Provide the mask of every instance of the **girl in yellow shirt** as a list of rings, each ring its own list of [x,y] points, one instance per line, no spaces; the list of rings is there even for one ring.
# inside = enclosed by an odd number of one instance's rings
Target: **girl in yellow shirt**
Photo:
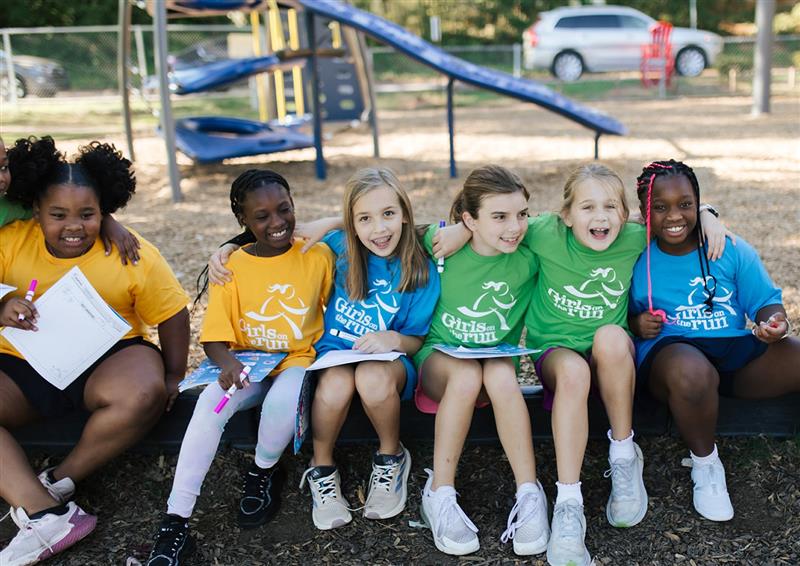
[[[231,280],[223,285],[212,285],[200,340],[209,359],[221,368],[219,383],[208,386],[200,396],[183,440],[165,516],[159,528],[148,564],[180,564],[194,544],[188,532],[188,521],[228,420],[238,411],[261,406],[261,416],[254,462],[245,477],[238,513],[238,524],[244,528],[254,528],[269,521],[278,509],[280,492],[286,474],[276,464],[294,434],[297,406],[306,368],[314,361],[314,344],[323,333],[323,306],[327,303],[332,284],[333,256],[327,245],[318,244],[305,254],[301,253],[302,244],[292,242],[295,223],[294,206],[287,181],[277,173],[267,170],[248,170],[234,181],[230,192],[231,207],[238,221],[255,235],[256,241],[232,253],[228,267],[232,273]],[[244,349],[288,354],[266,379],[258,383],[240,382],[239,377],[243,367],[231,351]],[[239,389],[219,413],[214,410],[233,383]]]
[[[34,304],[22,297],[32,278],[38,279],[37,295],[45,292],[73,267],[78,267],[103,299],[126,320],[133,329],[62,391],[43,378],[6,339],[0,337],[0,497],[11,505],[11,516],[21,531],[0,553],[0,564],[9,566],[35,563],[67,548],[93,531],[97,518],[85,513],[72,500],[76,484],[137,441],[153,426],[177,393],[177,383],[185,375],[189,338],[187,297],[164,259],[152,245],[143,240],[138,266],[126,265],[106,254],[99,238],[101,218],[126,205],[136,187],[131,164],[112,146],[95,142],[82,148],[75,162],[67,163],[50,138],[39,140],[20,140],[8,153],[14,168],[13,189],[22,202],[32,208],[34,219],[15,222],[0,228],[0,281],[18,288],[0,303],[0,325],[35,332],[39,317]],[[82,409],[91,413],[79,442],[60,464],[36,476],[9,430],[34,420]],[[157,326],[162,350],[144,340],[147,326]]]

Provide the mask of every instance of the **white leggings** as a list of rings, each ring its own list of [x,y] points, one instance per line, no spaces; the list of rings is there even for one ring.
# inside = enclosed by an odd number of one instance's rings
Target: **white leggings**
[[[168,512],[188,519],[191,515],[205,477],[215,456],[226,424],[237,411],[249,409],[258,405],[262,406],[255,457],[256,464],[262,468],[269,468],[275,465],[294,434],[298,400],[305,373],[305,367],[289,367],[276,376],[237,391],[218,415],[213,411],[225,393],[218,384],[210,384],[200,395],[182,442],[171,493],[168,500]]]

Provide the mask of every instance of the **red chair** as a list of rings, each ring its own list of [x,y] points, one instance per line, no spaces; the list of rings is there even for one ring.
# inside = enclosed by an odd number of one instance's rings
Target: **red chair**
[[[674,70],[674,59],[670,39],[673,26],[669,23],[661,21],[654,25],[651,29],[651,43],[641,46],[641,79],[643,86],[648,87],[659,83],[662,72],[666,73],[665,82],[669,87]]]

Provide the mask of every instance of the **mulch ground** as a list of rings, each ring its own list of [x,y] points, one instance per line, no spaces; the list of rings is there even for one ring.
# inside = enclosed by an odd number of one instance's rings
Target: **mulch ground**
[[[601,140],[601,157],[623,177],[632,194],[633,181],[643,165],[654,159],[673,157],[687,161],[697,171],[703,199],[716,205],[731,228],[754,245],[777,284],[781,286],[795,335],[800,327],[800,157],[800,99],[774,98],[771,115],[752,120],[749,98],[709,98],[592,104],[618,117],[630,130],[629,136]],[[583,476],[588,528],[587,545],[599,564],[619,565],[718,564],[800,565],[800,440],[724,439],[719,443],[737,516],[732,521],[719,525],[701,519],[692,511],[689,470],[679,465],[687,449],[673,438],[647,438],[639,440],[645,455],[645,481],[650,494],[650,510],[641,525],[624,531],[607,526],[604,509],[609,487],[602,475],[606,467],[606,442],[590,441]],[[532,192],[531,212],[557,209],[564,180],[572,168],[593,158],[591,133],[533,106],[508,103],[456,109],[458,179],[447,179],[447,133],[444,109],[424,108],[380,113],[382,164],[394,169],[410,194],[418,222],[434,222],[447,213],[450,201],[471,168],[493,161],[516,169]],[[395,520],[375,522],[356,517],[354,524],[331,532],[317,532],[310,519],[310,496],[298,493],[297,484],[310,454],[283,458],[289,474],[283,507],[273,523],[256,531],[240,532],[235,525],[236,500],[249,455],[235,451],[222,451],[211,469],[192,524],[201,546],[193,564],[452,564],[459,562],[436,551],[428,532],[408,525],[418,518],[419,493],[432,458],[431,444],[410,444],[413,460],[408,509]],[[195,166],[181,158],[185,201],[173,205],[165,175],[163,145],[148,132],[137,137],[137,196],[119,218],[159,247],[189,293],[194,291],[194,279],[215,246],[238,230],[229,208],[228,193],[232,179],[249,167],[272,167],[289,179],[301,221],[341,212],[340,201],[346,178],[359,167],[375,165],[369,133],[363,129],[339,133],[325,143],[329,172],[326,182],[315,179],[311,150],[236,160],[223,165]],[[98,527],[88,540],[52,561],[58,565],[124,564],[127,558],[144,559],[169,492],[176,456],[131,454],[121,457],[79,487],[77,502],[100,517]],[[464,563],[495,564],[516,562],[511,547],[498,543],[515,492],[509,467],[499,446],[470,446],[462,458],[457,482],[463,506],[480,529],[482,551],[460,560]],[[345,446],[337,454],[348,499],[355,507],[366,489],[372,445]],[[556,474],[552,442],[536,442],[538,474],[552,499]],[[8,519],[0,525],[0,545],[13,535],[13,525]],[[196,339],[203,308],[194,315],[191,328]],[[190,357],[193,367],[202,356],[195,341]],[[71,150],[78,144],[65,142],[58,147]],[[32,456],[37,467],[43,464],[41,455]],[[111,139],[123,148],[123,139]]]

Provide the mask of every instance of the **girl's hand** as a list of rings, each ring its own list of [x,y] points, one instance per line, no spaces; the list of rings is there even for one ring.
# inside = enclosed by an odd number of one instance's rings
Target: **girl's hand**
[[[472,234],[464,225],[462,222],[438,229],[433,238],[433,245],[432,249],[435,257],[448,257],[455,253],[470,241]]]
[[[753,328],[753,334],[761,341],[768,344],[776,342],[786,337],[789,332],[789,323],[784,313],[778,312],[769,317],[770,318],[758,324]]]
[[[706,237],[706,250],[707,258],[711,261],[715,261],[723,255],[726,244],[726,237],[730,237],[732,244],[736,246],[736,236],[728,230],[724,223],[713,214],[703,209],[700,214],[700,219],[703,231]]]
[[[239,379],[239,375],[240,375],[244,366],[238,360],[223,368],[218,378],[218,383],[226,392],[232,385],[236,385],[237,390],[249,386],[249,381],[245,380],[244,383]]]
[[[367,333],[358,338],[353,345],[353,349],[366,353],[385,353],[394,350],[399,350],[400,346],[399,334],[394,331],[377,331]]]
[[[645,311],[631,318],[630,323],[631,331],[638,337],[646,339],[651,339],[657,337],[660,333],[663,326],[663,321],[660,316],[651,314],[650,312]]]
[[[117,247],[120,253],[122,264],[126,266],[129,259],[132,264],[136,265],[140,257],[138,251],[141,245],[137,238],[121,224],[117,221],[109,214],[103,217],[100,230],[100,236],[103,243],[106,255],[110,255],[112,249],[112,245]]]
[[[0,327],[8,327],[32,331],[39,330],[35,323],[38,318],[38,312],[32,302],[20,297],[13,297],[0,304]],[[20,321],[18,316],[23,315],[24,319]]]
[[[302,253],[306,253],[315,244],[321,241],[324,236],[329,232],[343,226],[342,219],[337,217],[328,217],[305,223],[296,223],[293,236],[297,239],[302,239],[307,241],[301,250]]]
[[[222,285],[232,280],[230,270],[226,269],[224,266],[229,260],[231,254],[235,251],[239,249],[238,245],[230,243],[226,243],[213,253],[208,262],[208,273],[209,281],[213,284]]]
[[[175,401],[179,394],[178,385],[183,377],[178,375],[165,374],[165,383],[168,395],[166,407],[166,412],[170,411]]]

